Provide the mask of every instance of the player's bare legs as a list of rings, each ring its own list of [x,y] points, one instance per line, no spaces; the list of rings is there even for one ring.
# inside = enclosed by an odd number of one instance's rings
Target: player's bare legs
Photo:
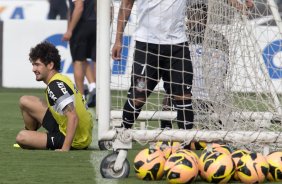
[[[76,61],[73,63],[74,71],[74,78],[76,87],[81,94],[84,94],[84,78],[86,73],[86,69],[87,63],[84,61]]]
[[[38,97],[32,96],[22,96],[19,101],[19,106],[21,110],[26,129],[31,130],[36,130],[39,128],[40,128],[42,121],[47,109],[47,105],[46,102]]]
[[[86,72],[86,67],[87,63],[84,61],[75,61],[74,63],[73,61],[74,73],[74,78],[76,87],[81,94],[84,94],[84,79]]]
[[[16,138],[16,141],[21,147],[26,148],[31,148],[44,149],[46,148],[47,138],[47,134],[43,132],[38,132],[36,131],[42,124],[43,119],[45,114],[47,110],[47,106],[46,102],[42,100],[38,97],[32,96],[22,96],[19,101],[19,106],[21,110],[26,130],[21,130],[18,134]]]
[[[88,83],[96,83],[96,62],[93,62],[93,65],[90,63],[87,64],[86,69],[86,77],[88,81]]]

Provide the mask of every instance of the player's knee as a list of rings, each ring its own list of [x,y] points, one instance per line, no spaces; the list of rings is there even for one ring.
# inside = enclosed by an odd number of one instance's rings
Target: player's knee
[[[24,144],[25,144],[27,135],[27,131],[26,130],[22,130],[17,134],[16,138],[16,142],[21,145]]]
[[[22,110],[23,109],[27,106],[28,106],[28,104],[30,100],[29,96],[21,96],[19,100],[19,106]]]
[[[146,98],[135,98],[137,99],[132,99],[131,102],[134,107],[138,109],[139,108],[140,108],[144,105],[146,100],[144,99]]]

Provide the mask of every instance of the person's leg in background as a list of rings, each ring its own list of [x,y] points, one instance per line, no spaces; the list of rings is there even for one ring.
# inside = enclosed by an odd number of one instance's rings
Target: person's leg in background
[[[89,97],[88,95],[88,99],[85,95],[85,92],[87,88],[87,85],[85,88],[85,77],[88,81],[88,82],[90,90],[88,91],[94,91],[92,90],[96,87],[95,83],[95,79],[96,77],[94,73],[94,70],[92,66],[92,62],[96,60],[96,47],[94,51],[93,46],[94,43],[96,45],[96,36],[95,32],[96,28],[96,21],[87,21],[79,24],[79,29],[75,29],[73,33],[72,37],[70,41],[70,49],[73,61],[74,73],[74,79],[76,87],[80,93],[84,96],[84,99],[88,101]],[[93,108],[96,104],[95,102],[92,106]],[[88,61],[88,57],[91,61]],[[91,104],[87,104],[89,105],[91,106]],[[96,96],[95,99],[96,101]]]
[[[86,71],[86,65],[87,65],[86,61],[75,60],[73,63],[74,73],[74,78],[76,87],[81,94],[83,95],[84,93],[84,79]]]
[[[87,101],[88,107],[95,107],[96,105],[96,62],[88,61],[87,60],[86,71],[86,76],[88,83],[88,94]]]
[[[88,65],[86,69],[86,77],[88,81],[88,86],[89,94],[87,98],[87,103],[88,107],[95,107],[96,105],[96,61],[96,21],[90,21],[89,20],[87,30],[88,28],[88,32],[87,48],[87,56],[89,59]]]

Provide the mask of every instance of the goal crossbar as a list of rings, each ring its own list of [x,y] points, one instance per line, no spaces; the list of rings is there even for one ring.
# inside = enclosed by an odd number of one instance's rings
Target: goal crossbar
[[[107,140],[114,140],[118,134],[123,136],[117,136],[122,141],[127,142],[131,140],[146,141],[146,142],[155,141],[188,141],[188,142],[193,141],[218,142],[218,141],[227,142],[240,142],[245,144],[248,143],[258,142],[263,144],[274,143],[282,143],[282,132],[262,131],[263,132],[255,131],[223,131],[217,130],[219,131],[195,130],[178,130],[174,129],[170,130],[141,130],[125,129],[120,130],[111,130],[105,133],[100,139]]]
[[[141,111],[139,117],[138,115],[138,120],[157,120],[161,119],[172,120],[176,119],[177,113],[176,111]],[[270,112],[253,112],[249,111],[251,112],[240,112],[242,113],[236,112],[234,112],[230,115],[234,117],[239,117],[243,119],[254,120],[271,120],[275,119],[275,116]],[[111,118],[114,119],[121,119],[122,115],[122,111],[111,111]],[[212,113],[208,116],[213,119],[219,119],[219,115],[216,113]]]

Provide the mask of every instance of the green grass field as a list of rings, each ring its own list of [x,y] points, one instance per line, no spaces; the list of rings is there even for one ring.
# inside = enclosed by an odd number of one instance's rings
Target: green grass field
[[[79,183],[88,184],[103,183],[116,184],[145,183],[145,181],[137,180],[134,175],[134,171],[131,166],[130,176],[128,178],[115,180],[111,179],[102,179],[100,172],[100,161],[106,156],[112,152],[110,151],[99,151],[97,144],[97,137],[93,143],[93,149],[89,150],[64,152],[57,152],[49,150],[24,150],[20,148],[14,148],[15,138],[19,130],[23,129],[23,123],[20,111],[18,107],[18,101],[21,95],[30,95],[43,96],[43,90],[39,89],[10,89],[0,88],[0,142],[1,146],[0,155],[0,184],[33,184],[38,183],[45,184],[55,183],[62,184]],[[135,155],[138,151],[138,147],[137,149],[130,150],[128,160],[132,163]],[[95,133],[97,136],[97,125],[95,125]],[[166,181],[160,181],[152,183],[163,183]]]
[[[64,152],[58,152],[47,150],[24,150],[20,148],[14,148],[13,145],[15,142],[16,133],[23,128],[23,123],[20,111],[18,107],[18,101],[21,95],[30,95],[43,96],[43,89],[10,89],[0,88],[0,142],[1,146],[0,153],[0,184],[33,184],[37,183],[44,184],[48,184],[52,183],[57,184],[68,184],[72,183],[91,184],[99,183],[108,184],[137,184],[148,183],[148,181],[143,181],[136,179],[132,165],[131,165],[131,168],[129,177],[124,179],[102,179],[100,172],[100,161],[106,156],[112,152],[110,151],[99,151],[97,144],[97,137],[94,136],[94,141],[92,145],[93,149],[89,150]],[[137,154],[140,149],[140,145],[135,145],[134,143],[133,149],[128,152],[128,161],[132,164],[135,155]],[[167,183],[164,179],[161,181],[152,181],[149,183]],[[95,124],[94,135],[97,135],[97,124]],[[206,183],[199,180],[195,183]],[[94,109],[92,109],[93,113],[94,115]]]

